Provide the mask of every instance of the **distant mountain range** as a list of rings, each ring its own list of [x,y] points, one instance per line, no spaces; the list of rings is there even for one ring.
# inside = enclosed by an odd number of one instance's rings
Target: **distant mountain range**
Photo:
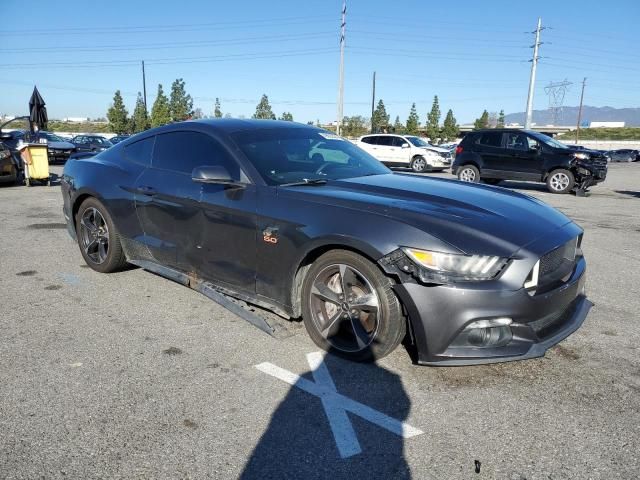
[[[598,121],[625,121],[625,126],[632,127],[640,127],[640,108],[624,108],[602,107],[583,106],[582,120],[581,123],[587,125],[591,122]],[[575,125],[577,121],[579,107],[565,106],[562,111],[562,119],[557,123],[560,125]],[[533,110],[533,122],[539,125],[547,125],[553,123],[552,115],[550,110]],[[524,124],[525,116],[525,112],[505,114],[505,122]]]

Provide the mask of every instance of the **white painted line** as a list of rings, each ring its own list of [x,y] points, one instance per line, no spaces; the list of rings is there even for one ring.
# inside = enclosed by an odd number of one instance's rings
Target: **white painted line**
[[[343,459],[361,453],[361,448],[353,427],[348,417],[347,411],[404,438],[410,438],[424,433],[423,431],[372,408],[338,393],[320,351],[307,354],[307,358],[315,383],[294,373],[267,362],[255,365],[256,369],[320,398],[336,442],[339,453]]]

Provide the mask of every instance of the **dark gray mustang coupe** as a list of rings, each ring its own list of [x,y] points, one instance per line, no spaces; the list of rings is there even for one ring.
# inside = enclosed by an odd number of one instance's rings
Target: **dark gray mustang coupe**
[[[584,290],[586,264],[581,251],[582,230],[567,217],[538,200],[502,188],[394,173],[350,142],[327,131],[290,122],[224,119],[177,123],[140,133],[93,157],[66,162],[62,182],[65,218],[87,264],[98,272],[113,272],[131,263],[203,291],[235,297],[292,318],[302,317],[310,337],[321,347],[357,361],[373,360],[387,355],[405,339],[421,364],[466,365],[537,357],[580,327],[591,307]]]

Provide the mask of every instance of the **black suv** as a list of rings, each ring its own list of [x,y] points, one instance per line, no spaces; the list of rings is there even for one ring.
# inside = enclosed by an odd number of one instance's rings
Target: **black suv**
[[[559,142],[548,136],[534,131],[519,129],[490,129],[469,132],[456,149],[456,157],[452,166],[452,172],[457,175],[459,180],[470,182],[478,182],[482,180],[487,183],[495,185],[502,180],[516,180],[546,182],[549,191],[553,193],[567,193],[574,189],[584,191],[590,186],[604,181],[607,173],[607,157],[599,151],[576,149]]]

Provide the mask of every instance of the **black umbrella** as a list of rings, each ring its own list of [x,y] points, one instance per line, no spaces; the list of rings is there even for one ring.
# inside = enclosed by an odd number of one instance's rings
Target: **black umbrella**
[[[42,97],[34,85],[34,90],[30,99],[29,104],[30,117],[30,121],[32,125],[37,125],[40,130],[46,129],[48,118],[45,103]]]

